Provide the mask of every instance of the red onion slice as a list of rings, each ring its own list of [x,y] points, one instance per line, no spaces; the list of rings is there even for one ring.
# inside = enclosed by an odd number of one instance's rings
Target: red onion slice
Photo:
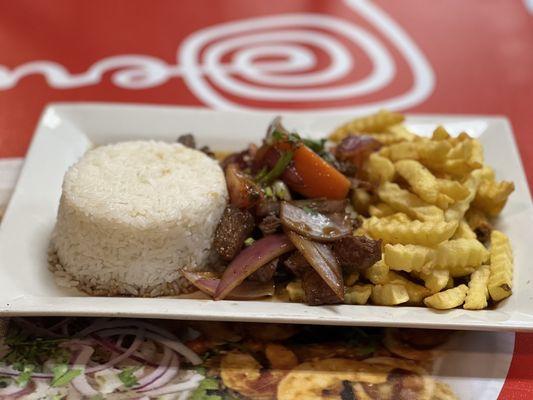
[[[172,353],[170,361],[165,367],[162,374],[155,379],[141,387],[135,389],[140,393],[159,388],[167,384],[178,374],[179,370],[179,362],[178,358],[176,354]]]
[[[144,395],[150,398],[156,397],[188,390],[193,390],[198,386],[199,382],[203,380],[204,376],[197,374],[192,377],[188,380],[177,384],[170,385],[157,389],[143,392]]]
[[[345,220],[337,221],[323,214],[311,210],[309,211],[285,201],[281,203],[280,217],[281,222],[286,228],[296,232],[301,235],[313,240],[329,242],[337,240],[350,234],[352,229],[349,221]]]
[[[241,251],[238,256],[234,259],[226,269],[223,274],[214,296],[215,300],[221,300],[228,296],[231,291],[239,285],[250,275],[262,266],[277,257],[293,249],[294,247],[290,240],[283,234],[276,234],[267,236],[255,242],[250,246]]]
[[[123,353],[113,358],[104,364],[89,368],[86,369],[85,373],[88,374],[96,372],[107,369],[117,364],[122,361],[127,359],[134,354],[144,341],[144,329],[141,329],[129,348]]]
[[[104,329],[117,328],[123,328],[130,327],[135,329],[131,330],[136,332],[138,328],[142,327],[147,331],[151,331],[160,335],[167,338],[172,339],[179,340],[179,338],[167,330],[161,327],[145,321],[136,319],[121,319],[117,320],[105,320],[101,321],[99,320],[88,327],[81,331],[76,335],[79,337],[83,337],[87,336],[91,333]]]
[[[145,338],[153,340],[167,347],[186,358],[190,363],[194,365],[198,365],[202,363],[202,361],[200,357],[180,341],[176,339],[169,339],[162,336],[156,333],[146,331],[144,334]],[[104,336],[104,335],[111,336],[123,334],[131,334],[135,335],[138,331],[133,329],[123,328],[117,328],[115,329],[104,329],[100,331],[99,335]]]
[[[245,281],[231,291],[227,297],[227,299],[240,300],[248,300],[271,296],[275,293],[275,287],[273,281],[265,282],[249,282]],[[194,286],[204,293],[212,297],[214,296],[217,288],[220,283],[220,279],[216,278],[208,277],[201,273],[187,271],[182,273]]]
[[[342,271],[335,257],[329,247],[322,243],[313,242],[294,232],[287,232],[287,235],[294,245],[337,296],[340,300],[344,300],[344,287],[342,275]]]
[[[100,394],[88,383],[87,378],[84,372],[82,373],[73,379],[71,383],[78,392],[84,396],[91,397]],[[86,366],[89,361],[91,356],[94,352],[94,349],[91,347],[83,345],[80,352],[73,362],[72,369],[80,369],[83,371],[85,371]]]
[[[21,387],[17,385],[15,381],[13,380],[9,385],[4,388],[0,388],[0,395],[2,399],[6,398],[6,399],[19,397],[29,393],[34,389],[31,389],[31,382],[28,383],[25,387]]]
[[[135,390],[139,391],[144,388],[149,386],[155,382],[164,375],[169,367],[173,354],[172,350],[168,347],[164,347],[164,352],[161,360],[158,367],[153,371],[149,374],[138,381],[138,385],[135,388]]]

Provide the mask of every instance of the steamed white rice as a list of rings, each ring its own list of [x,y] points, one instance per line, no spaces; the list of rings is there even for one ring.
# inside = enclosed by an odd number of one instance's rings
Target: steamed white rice
[[[130,295],[153,296],[179,293],[180,270],[185,269],[191,270],[204,269],[211,253],[214,232],[225,207],[228,196],[223,173],[217,162],[201,152],[176,144],[151,141],[135,141],[103,146],[89,151],[65,175],[55,231],[52,242],[51,268],[61,286],[75,286],[90,293],[100,295]]]

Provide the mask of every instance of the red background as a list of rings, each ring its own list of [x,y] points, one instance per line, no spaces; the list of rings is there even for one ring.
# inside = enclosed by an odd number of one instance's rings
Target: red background
[[[219,1],[201,0],[163,1],[134,0],[75,2],[67,0],[42,1],[24,0],[14,1],[0,0],[0,64],[11,69],[29,61],[48,60],[60,63],[72,73],[82,73],[101,58],[123,54],[141,54],[153,56],[175,65],[177,48],[186,36],[201,28],[222,22],[257,16],[291,12],[312,12],[338,16],[353,21],[380,36],[377,31],[340,1],[324,0],[280,0],[258,1],[236,0]],[[519,0],[435,0],[430,2],[421,0],[381,1],[376,4],[402,26],[428,59],[436,75],[436,87],[428,99],[407,111],[428,113],[499,114],[509,117],[513,125],[530,185],[533,181],[533,16]],[[173,78],[164,84],[150,89],[130,90],[117,87],[110,82],[108,73],[100,84],[80,88],[59,90],[50,88],[43,77],[35,75],[24,78],[12,89],[0,90],[0,157],[15,157],[24,155],[41,111],[46,103],[58,101],[102,101],[202,105],[180,78]],[[517,335],[516,351],[506,384],[501,399],[532,399],[533,365],[533,335]],[[389,47],[399,68],[394,81],[384,92],[349,101],[315,103],[314,106],[337,106],[360,103],[401,91],[412,83],[410,72],[395,50]],[[247,102],[254,106],[289,108],[308,108],[314,105],[308,103],[296,104]],[[353,49],[363,71],[370,66],[364,56]]]

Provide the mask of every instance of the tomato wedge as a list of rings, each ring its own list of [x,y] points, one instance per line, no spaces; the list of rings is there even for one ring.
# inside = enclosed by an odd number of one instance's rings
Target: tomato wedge
[[[343,199],[347,197],[350,187],[350,181],[340,172],[308,147],[302,144],[295,146],[287,142],[281,142],[274,145],[277,148],[284,151],[293,151],[292,165],[297,174],[300,178],[300,183],[292,182],[285,182],[291,189],[308,198],[318,198],[322,197],[330,199]]]

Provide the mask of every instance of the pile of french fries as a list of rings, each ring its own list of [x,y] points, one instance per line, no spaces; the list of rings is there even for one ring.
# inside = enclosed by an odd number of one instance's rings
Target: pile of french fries
[[[490,298],[496,303],[512,294],[513,258],[511,246],[506,235],[496,230],[490,231],[490,241],[482,243],[476,234],[477,228],[490,226],[490,219],[499,215],[515,186],[512,182],[496,180],[494,171],[484,163],[482,144],[464,132],[453,138],[442,126],[435,129],[431,138],[421,137],[409,131],[403,124],[403,114],[381,111],[374,115],[354,120],[338,128],[329,138],[336,143],[348,135],[369,135],[382,143],[382,148],[370,156],[364,167],[365,176],[377,188],[372,191],[361,188],[354,190],[352,202],[360,214],[368,216],[355,234],[383,240],[383,258],[364,272],[365,278],[373,284],[355,284],[347,290],[347,301],[356,304],[365,304],[368,300],[377,305],[424,305],[436,309],[449,309],[461,306],[466,309],[475,310],[486,308]]]

